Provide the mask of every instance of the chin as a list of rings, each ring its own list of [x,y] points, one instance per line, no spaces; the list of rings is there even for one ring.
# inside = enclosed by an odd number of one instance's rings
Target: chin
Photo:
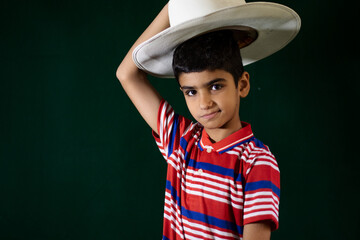
[[[223,124],[217,123],[219,122],[200,122],[201,125],[204,126],[205,129],[218,129],[223,128]]]

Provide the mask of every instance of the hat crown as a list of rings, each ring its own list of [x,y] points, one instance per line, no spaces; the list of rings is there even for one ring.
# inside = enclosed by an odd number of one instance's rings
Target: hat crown
[[[169,0],[169,16],[170,26],[172,27],[192,19],[198,18],[210,14],[219,10],[232,7],[242,5],[247,3],[243,0]]]

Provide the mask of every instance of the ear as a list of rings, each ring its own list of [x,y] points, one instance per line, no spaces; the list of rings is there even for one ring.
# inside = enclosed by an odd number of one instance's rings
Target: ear
[[[248,94],[250,90],[250,81],[249,83],[250,78],[249,73],[245,71],[244,71],[240,78],[238,82],[238,89],[239,95],[241,98],[245,98]]]

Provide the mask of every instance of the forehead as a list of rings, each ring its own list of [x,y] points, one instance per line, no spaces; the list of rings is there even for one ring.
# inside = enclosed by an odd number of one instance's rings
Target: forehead
[[[207,83],[217,79],[221,79],[226,82],[234,82],[233,77],[229,72],[223,70],[217,69],[218,70],[209,71],[211,70],[206,70],[199,72],[181,73],[179,76],[179,82],[180,86],[187,86],[198,87],[202,86]]]

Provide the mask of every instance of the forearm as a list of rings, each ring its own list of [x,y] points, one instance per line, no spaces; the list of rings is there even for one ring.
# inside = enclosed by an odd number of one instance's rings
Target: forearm
[[[164,7],[153,21],[133,45],[117,69],[116,75],[125,91],[143,118],[154,131],[157,132],[157,115],[161,100],[161,96],[159,94],[150,83],[147,78],[147,74],[141,70],[137,68],[132,58],[132,52],[139,44],[147,40],[153,36],[169,27],[168,9],[167,4]]]
[[[132,53],[135,48],[140,44],[160,32],[164,30],[170,26],[169,22],[168,11],[168,4],[166,4],[157,16],[137,40],[130,49],[118,68],[116,74],[120,82],[128,80],[130,78],[134,79],[138,79],[138,77],[143,78],[144,73],[140,70],[137,67],[133,61],[132,57]]]

